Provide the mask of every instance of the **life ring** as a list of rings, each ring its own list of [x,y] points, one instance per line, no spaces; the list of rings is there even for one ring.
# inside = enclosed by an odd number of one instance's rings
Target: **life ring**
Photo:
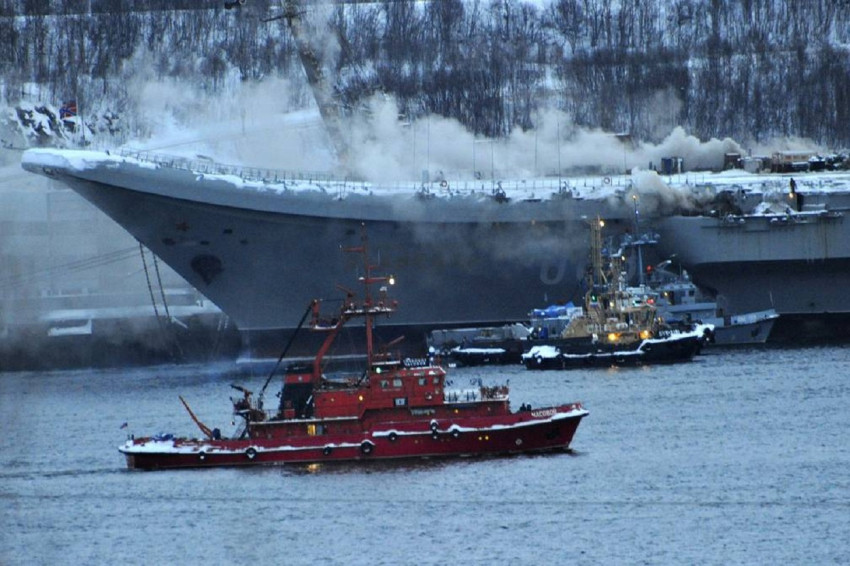
[[[430,423],[430,427],[431,431],[436,433],[438,429],[438,424],[436,420],[432,420]]]
[[[257,453],[256,449],[252,447],[249,447],[245,452],[245,454],[249,460],[253,460],[256,457]]]
[[[371,454],[374,448],[374,444],[368,440],[364,440],[361,444],[360,446],[360,450],[362,454],[367,455]]]
[[[433,397],[431,393],[430,392],[425,394],[425,399],[431,401]]]
[[[325,446],[323,449],[323,454],[326,456],[330,455],[332,452],[333,451],[331,447],[329,446]]]
[[[388,436],[389,441],[391,442],[395,442],[398,438],[398,434],[395,432],[390,432]]]
[[[440,183],[440,187],[443,188],[447,188],[448,186],[448,184],[446,180],[442,180]]]
[[[611,184],[611,178],[609,177],[605,177],[603,180],[604,184],[608,185]]]
[[[206,459],[206,452],[204,451],[200,451],[199,454],[199,459],[202,461]]]
[[[452,430],[451,433],[452,438],[456,439],[460,437],[460,431],[456,428]]]

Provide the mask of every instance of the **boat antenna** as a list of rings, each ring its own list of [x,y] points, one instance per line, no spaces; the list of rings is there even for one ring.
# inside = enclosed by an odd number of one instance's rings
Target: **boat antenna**
[[[296,328],[290,337],[286,345],[282,351],[276,363],[271,370],[266,380],[261,389],[258,399],[258,407],[262,408],[262,404],[264,393],[272,378],[295,339],[299,331],[303,325],[307,317],[312,311],[317,301],[314,299],[308,306],[303,315]]]

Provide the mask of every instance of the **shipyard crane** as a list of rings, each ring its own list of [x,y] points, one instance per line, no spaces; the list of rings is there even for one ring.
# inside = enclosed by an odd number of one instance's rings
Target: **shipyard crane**
[[[331,86],[322,67],[322,54],[319,46],[309,40],[305,31],[303,16],[305,11],[301,0],[280,0],[278,9],[270,16],[261,20],[265,22],[285,20],[293,36],[301,63],[312,91],[321,116],[337,155],[341,168],[348,170],[348,143],[342,132],[339,105],[335,102]],[[224,4],[225,9],[238,9],[246,4],[246,0],[227,0]],[[357,0],[337,0],[332,3],[320,0],[311,4],[346,3],[357,3]]]

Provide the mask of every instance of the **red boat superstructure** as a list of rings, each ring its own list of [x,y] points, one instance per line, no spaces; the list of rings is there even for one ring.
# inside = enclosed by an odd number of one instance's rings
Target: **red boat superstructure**
[[[312,364],[292,365],[285,370],[278,409],[272,413],[263,409],[263,391],[256,401],[251,391],[235,385],[244,395],[234,400],[234,412],[244,419],[244,428],[233,438],[222,438],[218,430],[210,430],[188,410],[207,438],[195,439],[160,436],[130,439],[118,449],[126,455],[128,468],[153,469],[437,457],[527,453],[568,449],[581,419],[589,414],[579,402],[538,409],[524,407],[512,413],[507,386],[486,386],[481,383],[467,389],[447,389],[445,369],[427,360],[403,360],[374,350],[372,331],[375,317],[393,313],[397,304],[387,298],[386,285],[374,299],[370,288],[377,283],[392,283],[391,278],[372,276],[363,235],[363,246],[346,250],[364,254],[365,275],[360,278],[365,290],[364,300],[358,304],[350,290],[336,318],[322,318],[319,300],[311,303],[311,329],[328,333]],[[325,374],[325,357],[343,326],[353,318],[365,318],[366,366],[355,373],[330,377]]]

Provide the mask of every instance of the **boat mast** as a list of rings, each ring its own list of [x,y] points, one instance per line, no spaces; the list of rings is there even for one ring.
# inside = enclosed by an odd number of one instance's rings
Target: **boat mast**
[[[643,239],[640,234],[639,221],[638,196],[635,192],[632,196],[634,204],[634,222],[635,238],[639,239],[637,247],[638,277],[638,283],[642,288],[645,283],[643,261],[642,251]]]
[[[602,229],[604,226],[604,222],[598,215],[595,220],[591,222],[591,251],[592,275],[591,288],[601,285],[607,284],[607,279],[603,269],[602,246]]]
[[[598,305],[608,301],[607,279],[603,265],[602,248],[602,230],[605,222],[598,216],[590,222],[591,233],[590,238],[591,272],[589,278],[589,288],[585,296],[585,310],[590,318],[600,325],[604,324],[604,316]],[[601,297],[600,289],[604,289]]]
[[[346,322],[355,317],[363,317],[365,320],[367,365],[371,368],[374,358],[374,347],[373,328],[375,315],[383,314],[388,315],[395,312],[396,301],[388,301],[386,294],[386,288],[382,287],[377,302],[373,298],[371,288],[372,284],[385,282],[391,285],[395,282],[393,276],[373,276],[372,271],[376,266],[369,263],[366,228],[364,223],[362,230],[360,246],[341,248],[345,252],[362,254],[365,275],[357,279],[364,285],[364,298],[362,304],[358,304],[354,299],[355,293],[339,285],[337,287],[346,292],[346,298],[340,312],[340,317],[329,324],[323,324],[319,310],[319,301],[313,301],[313,322],[312,327],[317,330],[329,330],[330,334],[326,338],[316,355],[313,362],[313,380],[317,382],[321,377],[321,369],[322,361],[339,332]]]
[[[392,285],[395,279],[391,276],[372,276],[372,270],[379,266],[370,264],[368,250],[368,239],[365,226],[363,224],[361,237],[362,245],[344,249],[344,251],[362,254],[364,269],[364,275],[358,279],[364,285],[364,300],[362,308],[354,314],[362,315],[365,319],[366,329],[367,363],[370,368],[374,360],[374,341],[373,336],[374,314],[389,314],[395,311],[395,301],[390,305],[386,305],[386,287],[381,287],[381,295],[377,303],[374,302],[371,289],[373,284],[386,282]],[[356,307],[352,303],[350,307]]]

